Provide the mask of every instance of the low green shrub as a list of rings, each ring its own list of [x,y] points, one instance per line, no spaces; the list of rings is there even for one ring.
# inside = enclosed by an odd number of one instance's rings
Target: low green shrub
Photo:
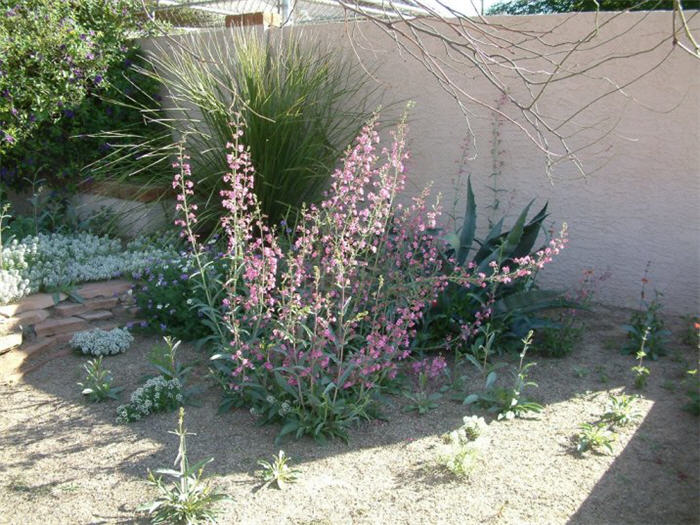
[[[197,307],[206,302],[206,298],[196,278],[192,278],[197,270],[192,258],[185,256],[145,267],[142,271],[132,274],[140,282],[135,285],[133,292],[135,303],[140,310],[143,321],[132,323],[134,331],[145,333],[168,334],[178,339],[187,341],[200,339],[212,333],[211,328]],[[220,260],[207,265],[207,271],[211,273],[213,279],[222,272]]]

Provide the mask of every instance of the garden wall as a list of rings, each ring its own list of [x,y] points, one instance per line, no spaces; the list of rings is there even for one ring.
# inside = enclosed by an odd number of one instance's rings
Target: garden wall
[[[594,151],[582,155],[588,175],[583,179],[571,164],[560,167],[551,182],[546,175],[543,155],[521,132],[504,123],[495,125],[493,116],[475,105],[469,107],[475,140],[468,153],[477,157],[465,164],[466,173],[471,173],[480,210],[480,231],[485,230],[493,197],[489,184],[506,191],[499,193],[500,209],[494,216],[506,213],[512,219],[531,198],[550,202],[551,220],[556,227],[565,221],[569,224],[570,243],[566,252],[542,274],[544,284],[561,288],[576,286],[584,269],[612,272],[597,296],[603,303],[631,307],[638,306],[641,281],[648,261],[650,286],[663,292],[667,312],[697,313],[700,308],[700,62],[678,50],[664,60],[672,45],[668,39],[656,50],[633,59],[611,60],[595,75],[625,82],[650,69],[654,70],[619,94],[601,100],[582,124],[591,124],[593,129],[574,138],[583,140],[616,122],[613,132],[596,144]],[[467,132],[464,118],[455,101],[413,57],[398,51],[395,43],[380,29],[368,22],[355,25],[332,24],[303,28],[320,39],[336,42],[358,57],[386,89],[385,101],[413,100],[416,104],[410,115],[410,189],[415,192],[432,181],[449,211],[455,196],[454,179],[459,171]],[[671,33],[671,13],[627,13],[606,29],[585,59],[609,57],[632,50],[652,48]],[[534,31],[551,30],[547,37],[550,42],[569,41],[594,27],[594,14],[492,18],[505,26]],[[554,117],[586,99],[601,82],[579,77],[552,87],[543,109]],[[497,105],[499,93],[475,71],[449,72],[475,97]],[[449,64],[445,50],[435,41],[425,43]],[[212,39],[212,33],[198,33],[193,39]],[[500,146],[492,148],[494,129],[500,138]],[[697,26],[700,15],[690,21]]]

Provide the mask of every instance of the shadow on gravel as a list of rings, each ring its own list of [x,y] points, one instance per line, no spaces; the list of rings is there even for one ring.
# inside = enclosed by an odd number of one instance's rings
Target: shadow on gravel
[[[87,404],[75,383],[83,378],[80,368],[87,358],[71,354],[31,372],[17,385],[0,384],[0,410],[5,421],[0,421],[0,449],[14,452],[10,460],[0,464],[0,473],[40,468],[46,458],[59,458],[67,476],[94,476],[118,470],[133,479],[143,479],[147,470],[170,466],[177,450],[177,437],[169,433],[176,425],[176,413],[156,415],[128,425],[115,424],[117,402]],[[641,510],[628,507],[640,499],[629,495],[643,490],[649,503],[649,523],[698,522],[698,447],[688,450],[689,444],[698,444],[698,419],[680,412],[682,394],[661,389],[662,378],[674,378],[683,366],[667,358],[651,364],[653,376],[644,395],[656,403],[629,443],[572,518],[569,523],[623,523],[626,516],[638,516]],[[202,406],[186,408],[186,427],[195,434],[188,441],[188,453],[193,460],[215,457],[207,471],[211,476],[255,471],[257,458],[268,457],[280,447],[275,442],[279,426],[259,426],[245,409],[218,414],[219,388],[204,382],[205,369],[199,367],[200,381],[207,389],[197,397]],[[545,405],[565,401],[588,392],[632,385],[631,358],[606,347],[605,341],[620,336],[619,320],[607,313],[594,317],[595,333],[588,331],[580,350],[565,359],[547,359],[535,356],[531,376],[540,386],[529,394]],[[469,411],[462,405],[443,398],[438,409],[420,417],[402,411],[403,399],[392,398],[386,413],[390,421],[375,421],[363,424],[350,432],[350,446],[334,440],[322,446],[309,439],[284,441],[283,448],[297,465],[331,456],[437,436],[458,427]],[[123,403],[149,371],[146,356],[158,338],[138,337],[127,354],[105,358],[105,366],[113,372],[115,384],[126,387],[121,397]],[[186,363],[202,358],[191,346],[182,345],[180,360]],[[664,501],[670,493],[684,498],[687,504],[670,510]],[[422,473],[425,484],[443,483],[443,479],[428,468]],[[480,389],[484,380],[471,369],[473,392]],[[104,522],[114,522],[113,517],[103,516]]]

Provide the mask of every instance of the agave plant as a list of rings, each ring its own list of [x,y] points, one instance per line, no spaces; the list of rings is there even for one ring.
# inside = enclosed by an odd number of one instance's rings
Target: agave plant
[[[481,289],[466,289],[454,283],[448,285],[436,304],[425,318],[420,343],[431,345],[437,335],[441,338],[446,333],[458,334],[463,323],[470,320],[477,311],[485,309],[488,305],[491,309],[491,329],[498,332],[500,341],[516,342],[524,337],[529,330],[557,326],[557,322],[536,316],[542,311],[559,308],[577,308],[581,306],[564,298],[563,294],[556,291],[541,290],[534,286],[534,276],[515,281],[511,284],[501,284]],[[535,247],[544,221],[548,217],[547,203],[533,216],[527,220],[533,200],[522,210],[511,229],[504,231],[504,217],[497,222],[483,239],[476,238],[477,208],[470,177],[467,181],[467,201],[463,223],[456,231],[445,234],[443,238],[448,246],[446,259],[458,267],[470,267],[474,273],[490,274],[492,265],[513,267],[513,260],[532,254],[540,249]]]

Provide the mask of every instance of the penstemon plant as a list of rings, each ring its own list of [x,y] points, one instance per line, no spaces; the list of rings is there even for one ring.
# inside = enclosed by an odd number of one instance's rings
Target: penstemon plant
[[[601,418],[602,421],[607,422],[614,426],[623,426],[634,423],[640,420],[642,416],[641,412],[635,406],[638,397],[633,395],[620,394],[619,396],[611,395],[608,401],[605,412]]]
[[[534,362],[523,364],[528,350],[532,344],[533,333],[532,329],[522,341],[523,346],[520,356],[519,367],[513,371],[513,385],[507,388],[496,385],[497,375],[494,370],[489,373],[486,380],[485,392],[480,394],[471,394],[464,399],[463,404],[470,404],[475,403],[493,412],[497,412],[497,420],[505,419],[509,420],[530,412],[540,413],[544,407],[538,403],[525,399],[522,395],[523,390],[528,387],[538,387],[537,383],[527,380],[528,369],[536,365]]]
[[[491,267],[490,275],[464,266],[446,275],[443,264],[444,242],[435,234],[440,207],[427,205],[427,190],[407,205],[396,203],[396,196],[405,187],[405,125],[398,126],[391,148],[378,152],[379,137],[373,122],[368,123],[333,175],[325,200],[302,210],[287,248],[283,249],[277,230],[266,223],[254,192],[254,171],[248,151],[239,143],[243,132],[239,127],[229,146],[227,188],[220,193],[226,214],[221,223],[228,243],[224,254],[226,270],[220,288],[226,296],[208,295],[202,308],[218,329],[212,364],[226,395],[222,407],[247,406],[264,422],[282,422],[281,435],[347,438],[347,427],[355,421],[378,416],[380,392],[396,387],[399,364],[410,356],[417,325],[427,308],[450,281],[465,287],[482,288],[492,283],[507,283],[542,266],[564,246],[563,237],[541,252],[514,260],[510,267]],[[197,211],[187,200],[193,189],[192,177],[183,154],[173,185],[181,191],[178,206],[182,218],[178,222],[195,255],[205,252],[194,232]],[[199,271],[203,287],[208,288],[204,271]]]
[[[141,506],[137,510],[148,513],[152,524],[166,524],[177,523],[192,524],[205,522],[210,523],[216,523],[217,512],[215,507],[218,502],[231,500],[230,496],[213,491],[211,486],[203,479],[204,467],[213,461],[213,457],[191,465],[187,454],[186,437],[189,434],[184,426],[184,408],[180,407],[177,430],[172,433],[178,436],[179,442],[178,454],[175,460],[176,469],[159,469],[154,472],[149,471],[148,483],[158,490],[158,498]],[[173,484],[167,484],[163,479],[163,475],[173,479]]]
[[[258,464],[261,468],[261,476],[264,483],[263,487],[266,488],[274,484],[281,490],[287,485],[297,481],[298,469],[290,467],[289,463],[290,459],[281,449],[276,457],[274,455],[272,463],[265,460],[258,460]]]
[[[414,391],[405,392],[404,396],[409,400],[409,404],[403,409],[406,411],[416,410],[420,416],[425,414],[431,410],[437,408],[437,403],[442,396],[441,392],[436,391],[436,384],[440,377],[448,373],[446,360],[441,356],[437,356],[431,359],[426,358],[421,360],[415,361],[411,366],[411,371],[416,380],[416,387]]]
[[[113,377],[109,370],[104,369],[102,362],[103,357],[101,356],[96,359],[89,361],[82,366],[87,375],[84,383],[77,383],[82,388],[81,392],[90,402],[101,402],[110,399],[116,400],[123,387],[117,387],[113,386]]]
[[[642,389],[646,386],[647,380],[650,374],[650,369],[643,365],[643,361],[647,354],[644,349],[644,344],[646,341],[647,331],[644,332],[640,349],[636,354],[636,358],[639,363],[630,369],[635,373],[635,388]]]
[[[605,448],[611,455],[613,451],[612,443],[616,440],[616,434],[608,429],[604,422],[592,424],[586,423],[580,425],[580,431],[577,437],[576,444],[576,451],[582,454],[590,450],[598,451]]]

